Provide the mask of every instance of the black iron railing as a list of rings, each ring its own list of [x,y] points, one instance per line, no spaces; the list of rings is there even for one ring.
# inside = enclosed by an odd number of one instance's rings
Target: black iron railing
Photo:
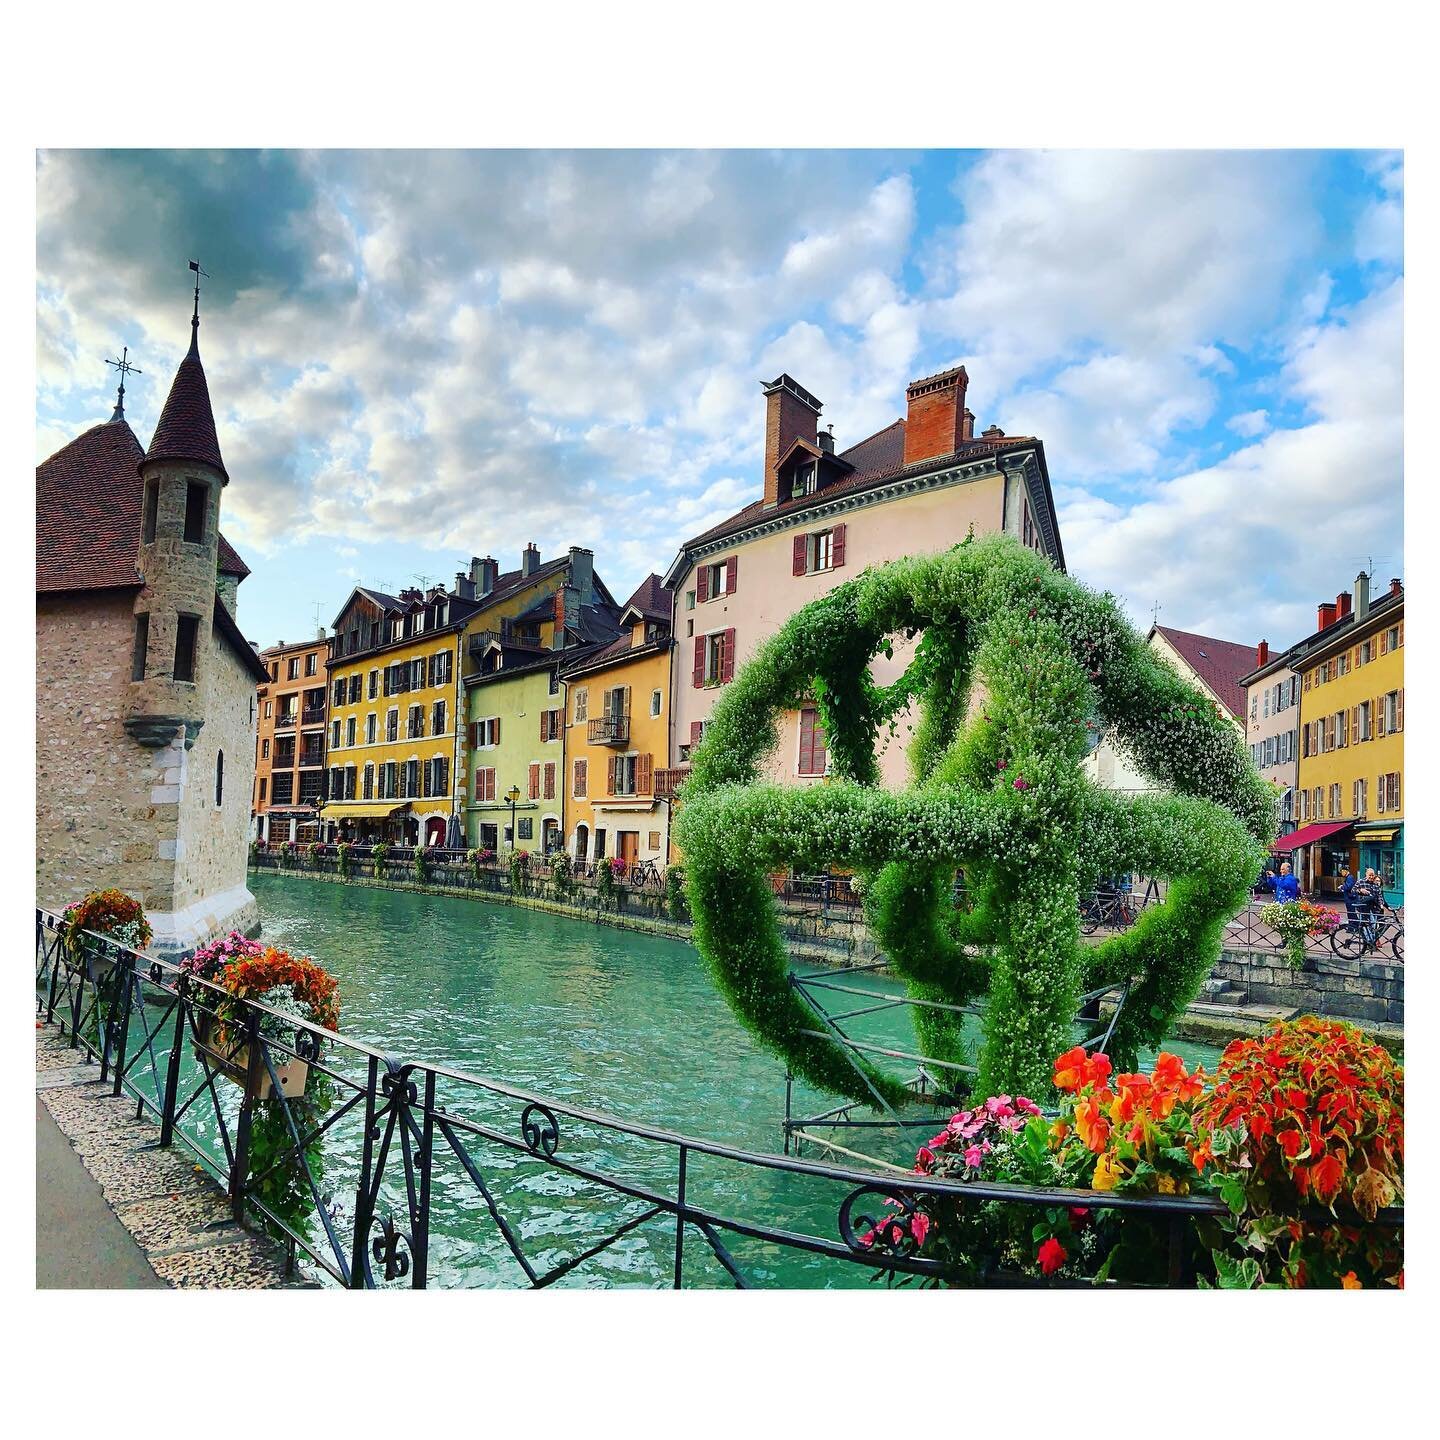
[[[587,722],[587,736],[589,743],[622,744],[628,743],[630,732],[630,716],[621,714],[604,716],[591,719]]]
[[[968,1184],[748,1150],[625,1119],[438,1064],[404,1060],[254,1001],[237,997],[100,935],[85,934],[77,955],[60,942],[57,915],[36,909],[37,1014],[58,1025],[82,1057],[99,1065],[99,1081],[160,1125],[159,1146],[183,1146],[224,1183],[235,1220],[257,1222],[284,1242],[290,1259],[351,1288],[428,1287],[436,1258],[434,1196],[463,1193],[471,1227],[489,1227],[515,1284],[544,1289],[626,1240],[628,1284],[727,1283],[742,1288],[773,1273],[774,1249],[896,1275],[944,1278],[944,1270],[906,1235],[891,1245],[874,1237],[877,1218],[906,1220],[931,1198],[1144,1212],[1162,1229],[1168,1248],[1167,1287],[1192,1284],[1190,1224],[1225,1208],[1211,1196],[1131,1196],[975,1182]],[[721,1200],[778,1204],[773,1176],[800,1176],[829,1195],[829,1225],[798,1228],[787,1215],[741,1213]],[[275,1178],[283,1166],[300,1208],[275,1203]],[[973,1282],[996,1286],[1038,1283],[996,1270]],[[543,1194],[551,1211],[516,1218],[522,1191],[531,1205]],[[735,1253],[744,1241],[760,1248],[761,1262],[753,1267]],[[701,1166],[725,1172],[719,1184],[696,1179]],[[262,1156],[256,1149],[257,1123],[273,1138]],[[1403,1210],[1388,1210],[1375,1223],[1403,1225]],[[295,1094],[295,1066],[307,1070]]]

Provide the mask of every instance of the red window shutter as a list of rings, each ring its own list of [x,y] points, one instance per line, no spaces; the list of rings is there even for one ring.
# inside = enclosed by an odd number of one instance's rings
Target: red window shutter
[[[727,593],[733,594],[736,589],[738,568],[738,557],[730,557],[726,562],[726,587]]]
[[[815,711],[808,709],[801,709],[799,719],[799,747],[797,765],[798,773],[805,775],[812,773],[811,752],[813,745],[814,723]]]
[[[1382,631],[1380,635],[1380,644],[1379,649],[1382,656],[1388,653],[1388,631]]]
[[[808,544],[808,536],[802,534],[794,537],[792,544],[792,573],[797,576],[805,574],[807,570]]]
[[[709,598],[709,580],[710,570],[708,566],[701,566],[697,573],[697,603],[705,603]]]
[[[468,741],[469,747],[473,749],[479,746],[478,731],[479,727],[478,722],[470,722],[467,728]]]
[[[721,668],[721,683],[728,683],[733,679],[735,654],[735,630],[731,628],[723,632],[722,637]]]
[[[574,763],[574,794],[576,798],[585,798],[587,794],[588,770],[588,762],[583,759],[577,759]]]
[[[699,744],[703,736],[704,721],[692,721],[690,729],[690,744],[693,752],[693,747]]]
[[[606,794],[613,796],[615,792],[616,764],[616,757],[611,756],[607,762],[607,773]]]
[[[548,712],[542,710],[539,714],[539,737],[541,742],[548,740]]]
[[[551,800],[555,799],[555,762],[546,762],[544,768],[544,799]]]
[[[706,636],[696,636],[695,641],[693,672],[693,684],[695,688],[703,688],[705,681],[705,658]]]
[[[647,753],[638,755],[636,761],[636,794],[652,794],[653,782],[653,756]]]
[[[832,531],[832,567],[841,567],[845,562],[846,524],[837,524]]]

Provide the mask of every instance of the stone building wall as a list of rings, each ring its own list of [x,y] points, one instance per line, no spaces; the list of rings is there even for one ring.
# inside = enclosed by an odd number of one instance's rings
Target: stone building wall
[[[58,910],[96,888],[114,886],[140,898],[146,908],[169,908],[173,866],[159,855],[158,840],[175,829],[177,805],[152,798],[162,779],[162,752],[143,749],[122,728],[129,697],[134,627],[131,591],[37,597],[36,778],[36,903]]]
[[[1225,950],[1211,974],[1243,992],[1247,1003],[1297,1008],[1306,1013],[1359,1022],[1404,1023],[1404,963],[1374,959],[1349,959],[1331,955],[1311,956],[1302,971],[1292,968],[1281,953]]]
[[[217,632],[202,659],[199,680],[205,721],[190,750],[178,757],[180,792],[178,832],[175,843],[175,891],[172,921],[177,942],[185,949],[229,928],[252,930],[259,924],[255,902],[246,885],[249,821],[255,762],[256,680]],[[222,805],[215,805],[217,754],[224,753]]]

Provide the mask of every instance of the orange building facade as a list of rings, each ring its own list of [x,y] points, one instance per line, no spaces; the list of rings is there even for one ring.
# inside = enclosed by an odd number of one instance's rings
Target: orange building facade
[[[267,842],[306,841],[318,838],[319,810],[325,799],[328,641],[323,633],[312,641],[278,645],[261,652],[260,659],[270,677],[258,687],[256,770],[252,802],[252,837]]]

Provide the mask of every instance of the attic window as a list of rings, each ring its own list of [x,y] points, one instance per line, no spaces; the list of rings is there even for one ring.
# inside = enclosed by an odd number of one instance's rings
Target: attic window
[[[817,463],[813,461],[798,468],[795,473],[792,489],[792,498],[798,498],[815,492],[816,484]]]

